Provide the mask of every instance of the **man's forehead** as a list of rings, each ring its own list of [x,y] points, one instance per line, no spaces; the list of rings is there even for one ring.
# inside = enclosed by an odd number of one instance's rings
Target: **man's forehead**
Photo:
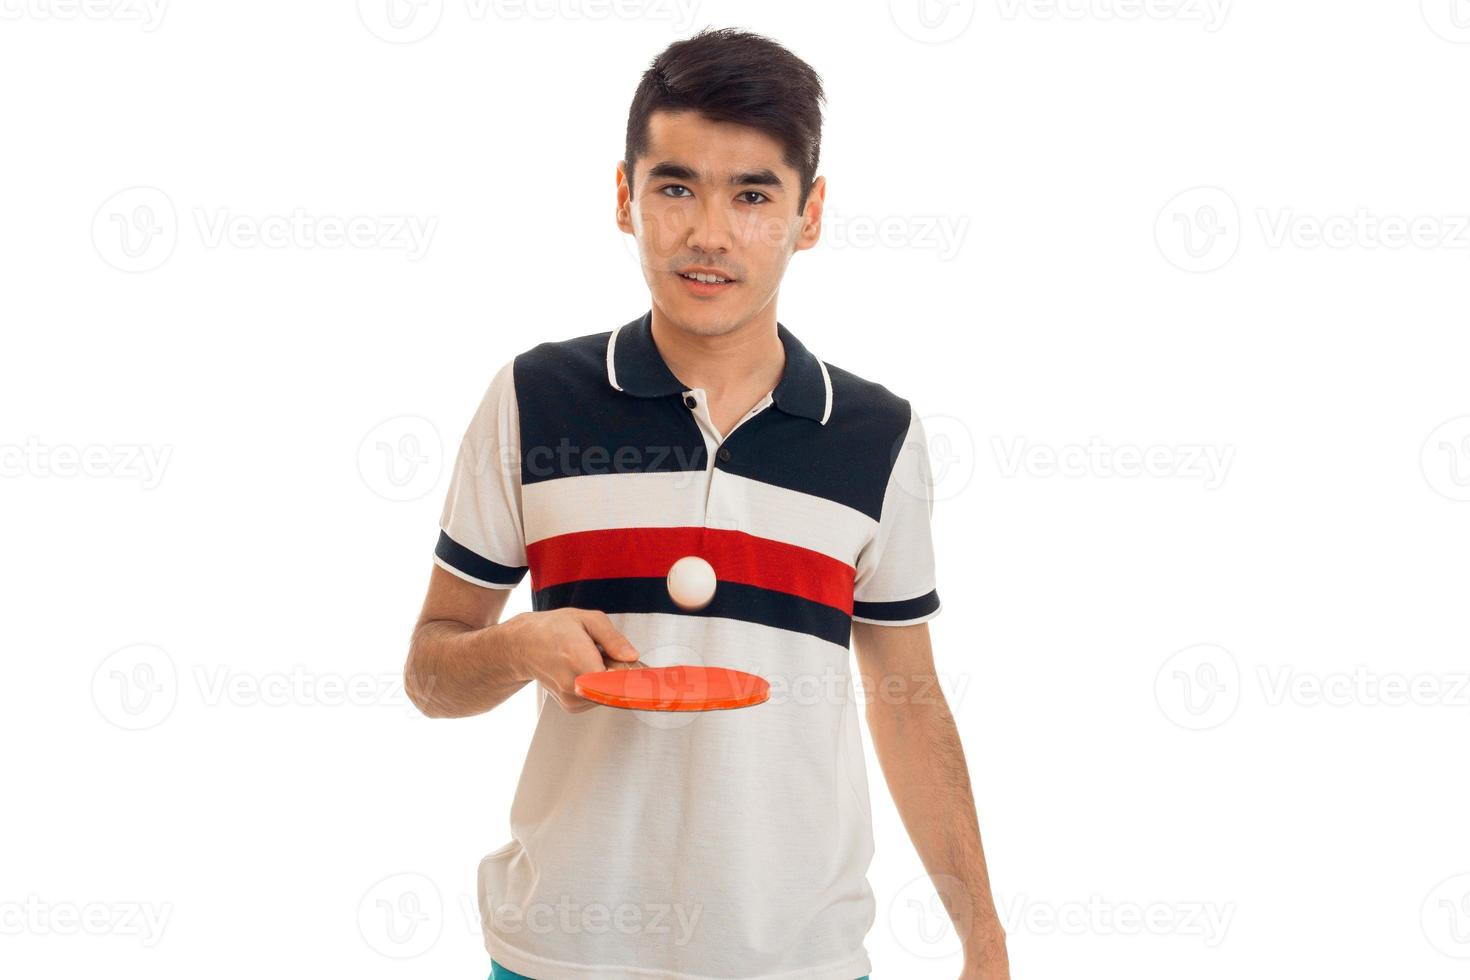
[[[647,149],[638,162],[640,168],[646,171],[662,163],[675,163],[697,173],[701,179],[725,180],[734,175],[766,170],[794,172],[785,162],[782,146],[778,141],[757,129],[734,123],[715,122],[692,111],[675,112],[661,111],[650,116]]]

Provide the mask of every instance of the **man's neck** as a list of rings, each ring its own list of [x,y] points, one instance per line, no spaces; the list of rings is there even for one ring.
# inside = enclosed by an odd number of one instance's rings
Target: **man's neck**
[[[748,322],[725,334],[706,337],[681,330],[667,321],[655,305],[652,312],[652,334],[659,352],[672,372],[689,388],[703,388],[712,401],[728,405],[742,403],[741,412],[752,406],[777,385],[784,370],[785,351],[778,335],[774,301]]]

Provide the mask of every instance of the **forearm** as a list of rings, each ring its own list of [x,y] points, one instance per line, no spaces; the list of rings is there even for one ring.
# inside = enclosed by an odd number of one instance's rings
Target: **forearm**
[[[515,617],[505,622],[476,629],[455,621],[441,620],[425,622],[415,630],[405,671],[405,687],[412,702],[429,717],[463,717],[486,712],[499,705],[533,678],[519,653],[516,637]]]
[[[962,940],[967,961],[986,962],[1004,958],[1004,934],[995,910],[967,766],[958,732],[944,696],[935,683],[921,698],[873,698],[867,707],[867,717],[879,762],[904,825]]]

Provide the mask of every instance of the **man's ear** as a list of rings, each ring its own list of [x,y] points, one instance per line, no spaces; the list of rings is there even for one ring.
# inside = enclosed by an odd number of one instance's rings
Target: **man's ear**
[[[802,217],[802,226],[797,238],[795,246],[796,251],[808,249],[816,245],[820,238],[821,222],[824,210],[826,182],[824,176],[819,176],[815,180],[811,191],[808,195]]]
[[[617,192],[617,206],[615,219],[619,229],[628,234],[634,233],[631,215],[632,201],[632,191],[625,161],[619,161],[616,168]]]

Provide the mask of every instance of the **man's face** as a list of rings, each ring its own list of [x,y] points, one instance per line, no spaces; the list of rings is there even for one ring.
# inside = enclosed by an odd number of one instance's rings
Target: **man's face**
[[[800,192],[798,172],[784,163],[779,142],[750,127],[711,121],[693,111],[657,112],[650,117],[648,151],[635,162],[634,197],[630,197],[625,165],[618,165],[618,227],[634,236],[653,302],[665,317],[684,330],[707,336],[721,335],[744,325],[774,302],[789,259],[795,251],[811,247],[818,240],[825,181],[818,177],[801,216],[796,210]],[[730,281],[723,283],[697,283],[685,274],[695,271],[712,273]]]

